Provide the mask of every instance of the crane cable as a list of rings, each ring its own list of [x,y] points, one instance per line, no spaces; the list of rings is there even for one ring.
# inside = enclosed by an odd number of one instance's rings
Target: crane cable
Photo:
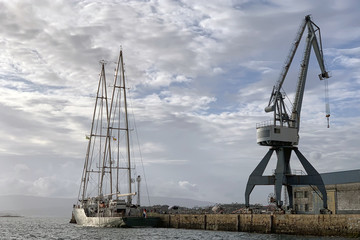
[[[328,79],[326,78],[324,79],[325,83],[325,107],[327,122],[327,128],[331,127],[330,126],[329,123],[330,111],[329,96],[328,83]]]

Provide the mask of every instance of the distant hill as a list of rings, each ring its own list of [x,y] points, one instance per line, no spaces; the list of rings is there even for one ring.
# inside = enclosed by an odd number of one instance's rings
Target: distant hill
[[[0,215],[38,216],[59,217],[71,217],[71,213],[73,205],[77,202],[75,198],[59,198],[39,197],[35,196],[15,195],[7,195],[5,196],[0,196]],[[150,205],[167,205],[172,206],[174,205],[191,208],[196,206],[201,207],[209,206],[215,204],[210,202],[205,201],[201,201],[190,199],[180,198],[158,197],[150,197]],[[144,206],[149,206],[148,200],[146,195],[141,204]]]
[[[206,201],[201,201],[192,199],[182,198],[159,197],[150,197],[150,205],[164,205],[175,206],[173,205],[180,206],[189,208],[196,207],[202,207],[214,205],[214,203]],[[147,206],[148,204],[149,206],[148,199],[146,198],[144,199],[142,199],[142,201],[141,205]]]
[[[64,198],[52,198],[31,196],[17,195],[9,195],[7,196],[0,196],[0,215],[9,214],[13,215],[28,216],[51,216],[67,217],[71,217],[71,213],[73,204],[76,203],[76,199]]]

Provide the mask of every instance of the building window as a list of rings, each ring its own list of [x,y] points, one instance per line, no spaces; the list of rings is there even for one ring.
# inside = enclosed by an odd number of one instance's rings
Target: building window
[[[303,212],[304,210],[304,206],[305,205],[301,204],[299,206],[299,211]]]
[[[295,198],[303,198],[303,194],[304,196],[303,192],[297,191],[299,192],[295,192],[294,196],[295,194]]]
[[[274,128],[274,133],[279,134],[280,134],[280,129],[278,128]]]
[[[309,208],[308,204],[305,204],[305,212],[308,212],[309,210]]]
[[[304,198],[308,198],[308,191],[304,191]]]
[[[300,210],[298,208],[298,206],[299,205],[295,204],[295,211],[296,211]]]

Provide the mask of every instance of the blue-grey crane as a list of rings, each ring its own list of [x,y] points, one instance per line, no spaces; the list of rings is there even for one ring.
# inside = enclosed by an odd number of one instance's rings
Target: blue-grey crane
[[[309,14],[304,19],[297,34],[278,80],[273,88],[268,105],[265,109],[265,112],[273,112],[273,121],[257,124],[257,144],[264,146],[270,146],[270,149],[249,177],[245,193],[245,198],[246,206],[249,207],[249,197],[255,185],[274,185],[276,202],[278,207],[282,206],[281,194],[282,186],[286,186],[289,197],[289,207],[293,209],[292,185],[313,185],[317,187],[322,195],[323,203],[323,208],[327,210],[327,197],[325,187],[320,175],[305,157],[301,153],[297,147],[299,140],[300,116],[304,94],[306,80],[311,50],[313,49],[317,59],[321,72],[319,75],[320,80],[329,78],[329,75],[325,67],[320,33],[320,29],[311,19]],[[284,101],[285,96],[282,91],[282,87],[291,64],[306,28],[308,31],[303,58],[301,63],[295,96],[291,112],[292,113],[288,113]],[[296,175],[292,174],[290,166],[291,151],[294,151],[306,171],[307,175]],[[263,176],[266,167],[274,151],[276,152],[277,158],[277,164],[274,175],[269,176]],[[326,110],[327,110],[326,117],[330,117],[329,107],[327,101]]]

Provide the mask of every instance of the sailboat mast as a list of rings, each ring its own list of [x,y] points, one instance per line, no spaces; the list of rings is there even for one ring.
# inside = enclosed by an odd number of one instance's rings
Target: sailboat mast
[[[120,52],[121,65],[122,83],[123,93],[124,103],[125,117],[125,121],[126,141],[127,152],[128,172],[128,188],[130,194],[132,192],[131,179],[131,170],[130,151],[130,147],[129,130],[129,126],[127,108],[126,88],[125,82],[124,65],[123,60],[122,49]],[[128,196],[128,204],[131,204],[132,200],[132,196]]]
[[[119,193],[119,177],[120,159],[120,131],[117,131],[117,156],[116,177],[116,193]],[[120,53],[115,71],[115,73],[114,84],[112,97],[111,108],[112,110],[113,101],[115,93],[115,90],[117,86],[117,82],[120,65],[120,59],[121,61],[120,55],[121,55]],[[119,101],[118,112],[118,114],[120,120],[121,106],[121,101]],[[118,121],[118,129],[120,129],[120,121]],[[118,199],[118,194],[116,194],[116,199]],[[121,82],[121,81],[120,81],[119,86],[120,88]],[[120,97],[119,100],[121,97],[120,95]]]
[[[109,123],[108,130],[113,129],[118,129],[117,134],[118,132],[117,139],[117,156],[116,175],[116,184],[115,188],[116,198],[118,198],[119,188],[119,161],[120,155],[119,157],[120,151],[119,152],[120,145],[119,147],[120,138],[119,134],[120,126],[120,121],[118,122],[119,126],[116,128],[112,127],[111,119],[112,115],[112,114],[116,115],[116,113],[113,107],[115,100],[115,109],[116,109],[117,103],[115,97],[116,88],[121,88],[121,82],[120,82],[118,87],[117,83],[118,75],[120,64],[121,57],[120,59],[121,52],[120,52],[118,61],[116,67],[115,72],[113,89],[111,99],[110,109],[109,118]],[[118,114],[120,119],[120,101],[119,100],[119,105],[117,108],[119,109],[119,113]],[[109,134],[109,143],[111,139],[110,133]],[[112,186],[111,189],[111,194],[113,194],[112,190]],[[112,178],[111,176],[111,180],[112,182]]]
[[[99,195],[103,195],[103,181],[106,171],[106,166],[107,156],[109,156],[110,162],[110,172],[109,170],[110,178],[111,179],[111,155],[109,131],[109,127],[107,129],[107,134],[106,136],[103,155],[101,172],[99,188]],[[106,113],[107,127],[110,123],[110,118],[108,108],[106,83],[105,68],[105,64],[106,63],[102,62],[103,85],[103,89],[105,101],[106,107],[105,105]],[[112,181],[110,180],[110,190],[112,186]]]
[[[83,170],[82,178],[82,187],[81,200],[84,200],[85,198],[86,191],[87,187],[87,183],[89,178],[89,169],[88,171],[89,164],[89,160],[91,147],[93,131],[94,127],[94,123],[96,115],[96,114],[98,99],[102,97],[99,97],[99,96],[102,79],[102,74],[101,72],[98,86],[97,93],[96,97],[95,104],[92,121],[90,133],[89,140],[87,148],[85,162]],[[80,191],[79,193],[79,199],[80,197]]]

